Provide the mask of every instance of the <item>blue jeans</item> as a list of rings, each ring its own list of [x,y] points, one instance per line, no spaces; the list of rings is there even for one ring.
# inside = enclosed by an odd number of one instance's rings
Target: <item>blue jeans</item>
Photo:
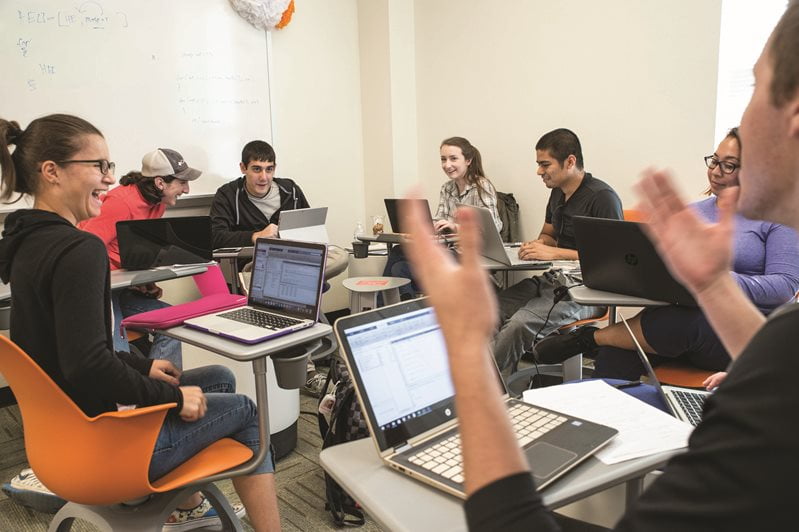
[[[257,408],[247,396],[235,393],[235,377],[229,369],[223,366],[212,365],[189,370],[183,373],[180,382],[180,386],[199,386],[207,396],[207,411],[204,417],[194,422],[183,421],[175,409],[170,410],[165,419],[155,445],[149,471],[149,479],[153,481],[165,475],[213,443],[225,437],[230,437],[252,449],[257,454],[259,447],[259,432]],[[273,455],[271,448],[264,461],[252,474],[274,473],[275,469]]]
[[[553,332],[562,326],[577,320],[600,316],[605,312],[605,308],[585,306],[576,303],[567,297],[555,304],[555,288],[559,286],[571,286],[578,281],[560,272],[552,271],[544,274],[525,279],[499,293],[498,300],[500,315],[500,328],[494,339],[493,352],[498,366],[503,375],[507,376],[516,371],[519,360],[526,350],[530,350],[535,342]]]
[[[405,278],[411,281],[409,284],[399,287],[400,296],[404,298],[412,298],[421,291],[415,280],[412,272],[410,263],[406,257],[402,248],[400,245],[394,245],[389,253],[383,273],[383,277],[392,277]],[[379,294],[379,299],[378,304],[382,307],[382,294]]]
[[[114,317],[114,327],[113,334],[115,351],[129,351],[130,347],[126,337],[121,330],[121,322],[123,318],[142,313],[171,306],[160,300],[147,297],[140,293],[132,290],[123,289],[112,292],[112,302]],[[178,369],[182,369],[182,349],[180,341],[160,334],[154,334],[149,358],[170,360]]]

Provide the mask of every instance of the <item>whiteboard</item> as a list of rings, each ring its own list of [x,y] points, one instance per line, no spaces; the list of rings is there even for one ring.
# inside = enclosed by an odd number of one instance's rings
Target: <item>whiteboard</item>
[[[220,185],[240,175],[238,165],[244,143],[256,139],[272,142],[268,34],[254,28],[235,13],[227,0],[102,0],[71,3],[57,0],[1,0],[0,13],[0,117],[20,122],[23,129],[35,117],[57,112],[75,114],[92,122],[106,136],[112,160],[117,163],[116,178],[140,168],[142,155],[162,146],[179,150],[189,165],[203,171],[203,175],[191,184],[191,195],[213,194]]]

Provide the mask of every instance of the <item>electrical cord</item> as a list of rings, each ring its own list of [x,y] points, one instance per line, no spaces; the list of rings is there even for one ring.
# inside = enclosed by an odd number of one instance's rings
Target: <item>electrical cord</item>
[[[553,302],[545,318],[545,320],[534,336],[532,350],[533,348],[533,363],[535,367],[535,373],[531,378],[527,388],[531,390],[534,377],[540,375],[541,375],[538,363],[534,353],[534,349],[539,340],[539,336],[549,322],[551,314],[557,304],[567,296],[570,289],[579,286],[583,286],[582,281],[568,286],[563,286],[563,285],[555,287]]]

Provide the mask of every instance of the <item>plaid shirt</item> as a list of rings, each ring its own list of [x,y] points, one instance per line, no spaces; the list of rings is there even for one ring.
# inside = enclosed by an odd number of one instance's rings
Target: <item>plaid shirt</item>
[[[503,225],[497,210],[496,190],[491,182],[485,178],[481,178],[482,191],[481,192],[475,184],[468,184],[462,195],[458,190],[457,183],[453,180],[449,180],[442,185],[440,192],[438,208],[434,217],[434,221],[442,220],[453,221],[455,213],[458,203],[487,208],[491,211],[491,214],[498,231],[501,231]]]

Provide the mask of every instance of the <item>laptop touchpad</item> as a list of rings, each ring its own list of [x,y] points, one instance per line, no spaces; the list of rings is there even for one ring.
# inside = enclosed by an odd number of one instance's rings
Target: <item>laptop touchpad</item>
[[[560,448],[545,442],[538,442],[525,451],[527,460],[535,477],[546,478],[577,457],[576,453]]]

